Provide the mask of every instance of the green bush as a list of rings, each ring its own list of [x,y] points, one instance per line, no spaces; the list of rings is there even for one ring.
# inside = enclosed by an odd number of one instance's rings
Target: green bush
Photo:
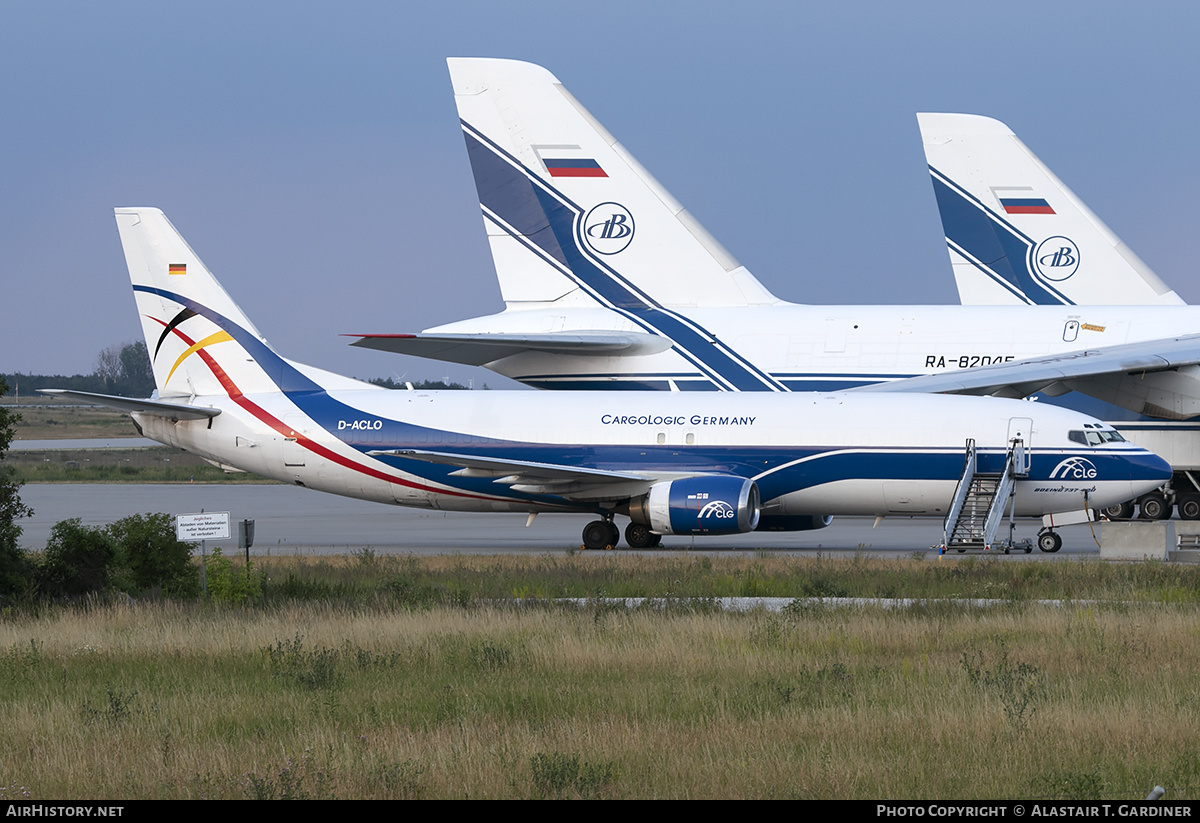
[[[15,434],[15,425],[21,416],[4,407],[0,407],[0,602],[8,598],[27,596],[33,585],[33,565],[28,555],[18,544],[22,529],[14,521],[33,514],[32,510],[21,501],[18,493],[22,483],[15,478],[12,470],[5,461],[10,442]],[[7,391],[7,384],[0,378],[0,396]]]
[[[223,555],[220,547],[214,548],[207,562],[207,570],[209,594],[214,602],[240,605],[261,599],[263,574],[253,569],[249,562],[240,567],[235,567],[231,560]]]
[[[78,517],[56,523],[42,556],[41,571],[42,593],[52,597],[77,597],[107,590],[119,550],[117,542],[104,529],[84,526]]]
[[[178,541],[170,514],[132,515],[102,527],[84,526],[78,518],[61,521],[54,526],[49,540],[37,566],[30,564],[24,591],[36,590],[44,597],[75,597],[104,592],[124,592],[135,596],[152,592],[174,597],[188,598],[198,596],[200,587],[198,569],[191,561],[192,544]]]
[[[194,545],[177,539],[172,517],[164,512],[144,515],[132,515],[110,524],[105,530],[120,546],[120,563],[127,568],[131,594],[158,589],[166,596],[188,598],[199,596],[200,586],[197,567],[190,561]]]

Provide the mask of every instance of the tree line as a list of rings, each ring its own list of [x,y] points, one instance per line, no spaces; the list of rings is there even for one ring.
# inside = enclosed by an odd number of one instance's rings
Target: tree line
[[[9,373],[0,373],[0,380],[7,382],[8,390],[0,389],[0,396],[13,393],[32,396],[41,388],[54,388],[131,397],[150,397],[156,387],[146,345],[142,340],[107,347],[98,353],[94,370],[90,374],[73,376]],[[465,390],[470,387],[456,382],[423,380],[410,382],[415,389]],[[391,389],[407,389],[407,382],[388,378],[371,378],[367,382]]]
[[[0,393],[16,393],[32,395],[40,388],[55,388],[132,397],[149,397],[156,387],[146,345],[142,340],[107,347],[98,354],[94,370],[91,374],[74,376],[9,373],[0,373],[0,380],[6,382],[8,389]]]

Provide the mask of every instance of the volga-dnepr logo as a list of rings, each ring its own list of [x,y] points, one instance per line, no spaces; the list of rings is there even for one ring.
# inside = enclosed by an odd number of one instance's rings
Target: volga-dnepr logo
[[[624,206],[610,201],[593,207],[584,218],[583,233],[585,241],[592,250],[600,254],[607,255],[617,254],[625,249],[633,239],[635,228],[633,216]]]
[[[1078,269],[1080,261],[1080,253],[1078,247],[1068,238],[1061,236],[1053,236],[1042,241],[1037,247],[1033,255],[1035,265],[1039,273],[1048,280],[1059,282],[1070,278]]]

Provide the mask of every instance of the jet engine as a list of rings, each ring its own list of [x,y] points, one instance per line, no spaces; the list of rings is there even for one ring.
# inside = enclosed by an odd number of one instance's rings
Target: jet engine
[[[629,501],[629,515],[634,522],[647,526],[656,534],[728,534],[749,532],[757,527],[760,515],[760,498],[756,482],[743,477],[718,475],[691,477],[657,483],[644,495]]]

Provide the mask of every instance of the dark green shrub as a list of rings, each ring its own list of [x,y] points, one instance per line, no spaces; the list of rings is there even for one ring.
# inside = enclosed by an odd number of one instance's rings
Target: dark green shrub
[[[119,551],[117,543],[104,529],[83,526],[79,517],[55,523],[42,557],[42,592],[52,597],[76,597],[104,591],[108,588],[114,564]]]
[[[190,560],[194,545],[177,539],[173,518],[164,512],[126,517],[109,525],[105,530],[118,544],[121,564],[128,572],[130,595],[159,588],[164,596],[189,598],[198,596],[200,591],[198,567]]]

